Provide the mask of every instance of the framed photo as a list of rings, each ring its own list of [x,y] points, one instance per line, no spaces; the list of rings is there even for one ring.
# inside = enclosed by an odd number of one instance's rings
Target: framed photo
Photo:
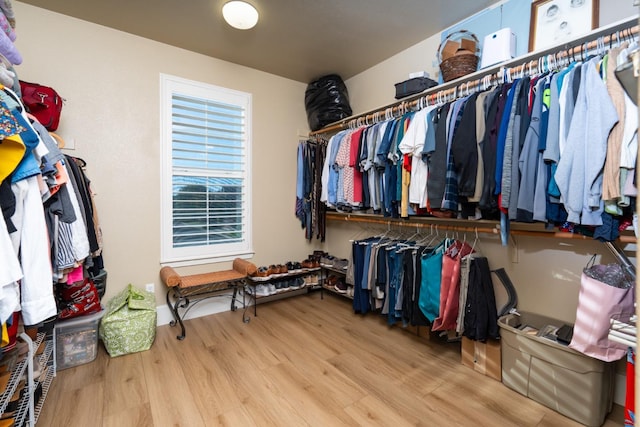
[[[531,11],[529,42],[529,51],[536,51],[557,45],[585,34],[598,27],[599,5],[599,0],[536,0],[532,2]]]

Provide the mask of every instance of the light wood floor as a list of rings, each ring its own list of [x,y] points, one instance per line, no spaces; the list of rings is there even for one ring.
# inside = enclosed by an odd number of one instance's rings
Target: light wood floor
[[[187,321],[187,338],[183,341],[176,340],[177,329],[167,326],[158,327],[155,345],[148,351],[110,359],[102,345],[95,362],[59,372],[52,385],[38,423],[43,426],[241,426],[409,426],[579,426],[574,422],[510,390],[499,382],[479,374],[460,363],[459,345],[428,341],[398,327],[388,327],[380,316],[373,314],[362,316],[353,314],[348,299],[314,293],[260,305],[257,316],[246,324],[241,321],[242,312],[228,312]],[[621,407],[617,408],[604,426],[622,426]]]

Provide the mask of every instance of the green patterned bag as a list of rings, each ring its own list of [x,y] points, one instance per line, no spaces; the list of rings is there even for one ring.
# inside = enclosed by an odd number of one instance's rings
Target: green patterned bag
[[[155,338],[156,326],[156,314],[155,297],[152,293],[138,289],[130,285],[107,302],[105,314],[101,320],[99,328],[99,334],[108,352],[111,357],[147,350],[151,347]]]

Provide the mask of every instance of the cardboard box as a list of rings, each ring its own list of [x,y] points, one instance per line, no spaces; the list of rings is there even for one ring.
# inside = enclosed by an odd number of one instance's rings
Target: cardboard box
[[[459,43],[450,40],[446,42],[444,47],[443,47],[441,55],[443,60],[445,60],[455,55],[456,51],[459,49],[460,45]]]
[[[475,54],[477,46],[476,42],[475,41],[471,39],[467,39],[463,38],[462,40],[461,38],[461,49],[470,51],[470,52]]]
[[[462,364],[471,368],[480,373],[501,382],[501,375],[502,371],[501,362],[501,342],[498,340],[489,340],[486,342],[473,341],[463,336],[461,349],[462,357]]]

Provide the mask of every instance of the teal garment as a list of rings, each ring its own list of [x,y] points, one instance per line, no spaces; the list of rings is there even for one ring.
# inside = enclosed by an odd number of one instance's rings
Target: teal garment
[[[440,310],[440,295],[442,272],[442,263],[443,255],[448,245],[449,239],[445,239],[437,246],[430,251],[425,251],[421,257],[421,274],[420,293],[418,303],[419,308],[428,321],[432,323],[439,316]]]

